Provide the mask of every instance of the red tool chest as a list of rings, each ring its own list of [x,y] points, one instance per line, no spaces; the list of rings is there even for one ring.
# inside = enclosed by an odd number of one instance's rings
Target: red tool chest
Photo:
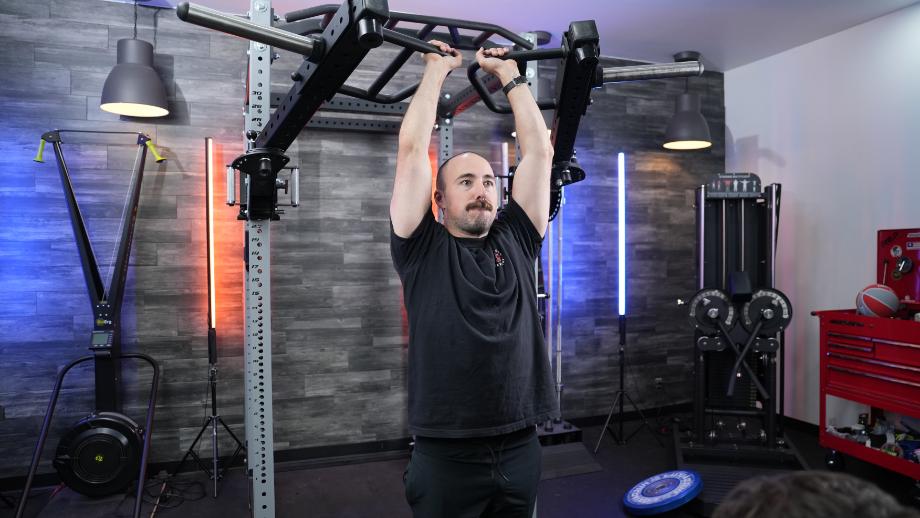
[[[820,414],[819,441],[821,445],[892,470],[920,481],[920,464],[888,454],[876,449],[828,433],[826,415],[827,396],[832,396],[904,415],[920,418],[920,322],[909,320],[861,316],[854,310],[828,310],[811,313],[820,319]]]

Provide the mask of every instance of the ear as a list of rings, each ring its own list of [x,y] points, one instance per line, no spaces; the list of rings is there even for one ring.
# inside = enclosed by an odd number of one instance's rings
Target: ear
[[[435,190],[434,195],[434,199],[438,207],[442,210],[444,209],[444,201],[443,196],[440,190]]]

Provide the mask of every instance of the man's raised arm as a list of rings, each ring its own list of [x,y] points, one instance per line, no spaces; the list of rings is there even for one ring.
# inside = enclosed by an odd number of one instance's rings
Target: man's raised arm
[[[544,235],[548,224],[550,189],[550,175],[552,163],[553,151],[544,119],[529,88],[525,84],[510,89],[507,94],[514,115],[516,132],[521,154],[515,173],[512,189],[512,197],[524,210],[540,235]],[[515,61],[500,59],[509,50],[501,47],[478,51],[476,57],[482,69],[498,77],[502,85],[507,85],[520,74]]]
[[[390,207],[390,216],[396,236],[408,238],[418,226],[426,212],[430,207],[432,175],[428,152],[432,129],[435,122],[437,106],[443,82],[451,70],[460,66],[462,59],[458,51],[441,42],[432,39],[431,43],[452,55],[446,56],[430,53],[424,55],[425,69],[420,84],[413,97],[400,128],[396,173]]]

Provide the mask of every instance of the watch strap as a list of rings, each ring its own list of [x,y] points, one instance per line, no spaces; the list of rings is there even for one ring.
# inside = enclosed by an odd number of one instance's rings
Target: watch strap
[[[521,84],[527,83],[526,78],[520,75],[513,79],[503,86],[502,90],[506,96],[507,96],[512,89]]]

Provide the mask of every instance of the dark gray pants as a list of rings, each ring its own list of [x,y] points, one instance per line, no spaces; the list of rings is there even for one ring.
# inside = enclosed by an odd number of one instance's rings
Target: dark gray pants
[[[530,427],[524,430],[501,436],[471,439],[440,439],[416,437],[415,446],[404,477],[406,497],[415,518],[478,518],[483,517],[532,518],[541,472],[541,449],[535,429]]]

